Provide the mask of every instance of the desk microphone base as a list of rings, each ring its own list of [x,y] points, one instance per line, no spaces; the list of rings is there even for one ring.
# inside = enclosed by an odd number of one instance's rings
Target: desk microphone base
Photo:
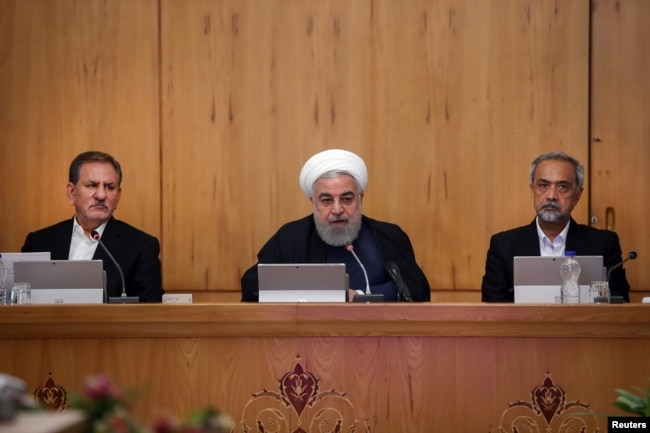
[[[375,303],[380,302],[378,303],[384,302],[384,295],[382,294],[356,294],[354,297],[352,302],[359,303]]]
[[[111,304],[116,304],[135,303],[139,303],[140,301],[138,296],[128,296],[124,297],[120,296],[118,297],[109,297],[108,303]]]

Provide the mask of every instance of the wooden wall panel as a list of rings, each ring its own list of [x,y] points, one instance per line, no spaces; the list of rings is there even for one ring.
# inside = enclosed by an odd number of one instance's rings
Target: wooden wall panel
[[[241,273],[254,262],[257,251],[282,223],[308,214],[312,209],[298,188],[298,175],[303,162],[316,151],[338,146],[358,152],[367,162],[371,178],[363,210],[369,216],[398,223],[411,235],[417,256],[435,290],[478,289],[490,233],[529,222],[533,217],[527,177],[528,164],[541,152],[561,148],[587,161],[588,2],[452,1],[273,2],[223,1],[182,2],[162,0],[163,162],[163,200],[164,252],[164,267],[169,288],[237,290]],[[584,221],[585,208],[581,206],[575,216]]]
[[[594,0],[592,33],[593,37],[591,127],[591,162],[595,168],[592,173],[590,197],[591,215],[595,218],[594,227],[616,231],[619,235],[625,256],[631,250],[636,250],[639,256],[636,262],[629,262],[625,265],[627,276],[633,291],[644,290],[647,297],[650,280],[650,267],[644,265],[650,255],[650,228],[644,222],[650,211],[650,173],[647,168],[650,154],[650,84],[647,78],[650,74],[650,28],[647,23],[650,19],[650,3],[642,0],[626,0],[620,1]]]
[[[71,217],[75,211],[68,204],[65,192],[70,161],[81,151],[96,149],[112,153],[123,166],[124,176],[122,201],[115,216],[160,236],[159,76],[157,2],[152,0],[100,0],[78,1],[1,0],[0,8],[0,127],[2,204],[0,214],[0,251],[19,251],[28,232]]]
[[[3,151],[0,174],[10,205],[0,215],[0,228],[0,250],[18,250],[27,232],[72,215],[63,195],[68,163],[75,154],[92,147],[107,150],[119,158],[125,169],[124,197],[116,216],[161,237],[164,286],[171,292],[193,291],[238,299],[240,274],[255,261],[255,253],[282,223],[310,213],[310,205],[298,188],[298,172],[308,156],[327,147],[343,147],[358,152],[367,162],[371,177],[363,211],[370,216],[400,224],[411,236],[419,261],[438,295],[447,300],[451,291],[477,301],[487,246],[491,233],[529,222],[533,217],[527,177],[528,163],[540,152],[561,148],[587,161],[589,1],[452,0],[272,1],[201,0],[75,1],[0,0],[0,96],[0,139]],[[575,211],[578,220],[587,221],[586,202]],[[30,181],[14,182],[20,175]]]
[[[397,221],[405,227],[414,239],[417,254],[434,289],[465,289],[480,286],[489,236],[494,232],[529,223],[534,215],[527,179],[530,162],[541,152],[562,148],[586,161],[585,131],[587,124],[587,87],[583,77],[587,74],[588,23],[586,2],[412,2],[400,3],[387,1],[380,4],[376,26],[378,63],[374,72],[380,75],[375,92],[376,127],[372,153],[381,204],[375,206],[380,216]]]
[[[241,273],[254,263],[256,252],[280,224],[310,213],[310,204],[298,188],[298,175],[302,164],[310,155],[323,148],[335,146],[357,149],[364,129],[368,128],[364,95],[368,93],[365,78],[369,73],[367,46],[359,47],[369,36],[366,4],[354,2],[224,2],[163,2],[162,26],[163,68],[163,172],[178,174],[164,180],[164,248],[183,253],[167,256],[164,265],[173,286],[194,289],[238,290]]]

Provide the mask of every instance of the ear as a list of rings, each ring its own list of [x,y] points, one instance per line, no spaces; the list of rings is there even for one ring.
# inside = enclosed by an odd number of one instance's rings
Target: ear
[[[74,205],[74,197],[75,185],[70,182],[68,182],[66,186],[66,195],[68,199],[68,201],[70,205]]]

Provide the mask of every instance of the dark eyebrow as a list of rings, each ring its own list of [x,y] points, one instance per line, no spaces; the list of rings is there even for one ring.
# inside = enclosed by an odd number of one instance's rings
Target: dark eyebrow
[[[112,181],[108,182],[105,182],[93,180],[91,179],[92,180],[88,180],[87,183],[89,185],[95,186],[99,185],[103,183],[104,185],[108,187],[117,185],[117,183]]]

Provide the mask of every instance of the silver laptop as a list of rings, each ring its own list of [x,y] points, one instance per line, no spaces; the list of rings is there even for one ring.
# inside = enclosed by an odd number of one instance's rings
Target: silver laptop
[[[553,256],[549,257],[535,256],[516,256],[514,260],[514,303],[558,303],[560,298],[562,278],[560,272],[560,265],[564,260],[565,256]],[[581,266],[581,272],[578,280],[580,287],[580,303],[589,303],[589,285],[591,281],[603,280],[603,256],[575,256]]]
[[[258,264],[259,302],[346,302],[347,278],[344,263],[331,263],[313,264]]]
[[[14,276],[16,282],[26,282],[31,284],[31,304],[100,304],[104,302],[105,294],[105,279],[103,269],[103,262],[99,260],[47,260],[45,261],[15,261],[14,266]]]

